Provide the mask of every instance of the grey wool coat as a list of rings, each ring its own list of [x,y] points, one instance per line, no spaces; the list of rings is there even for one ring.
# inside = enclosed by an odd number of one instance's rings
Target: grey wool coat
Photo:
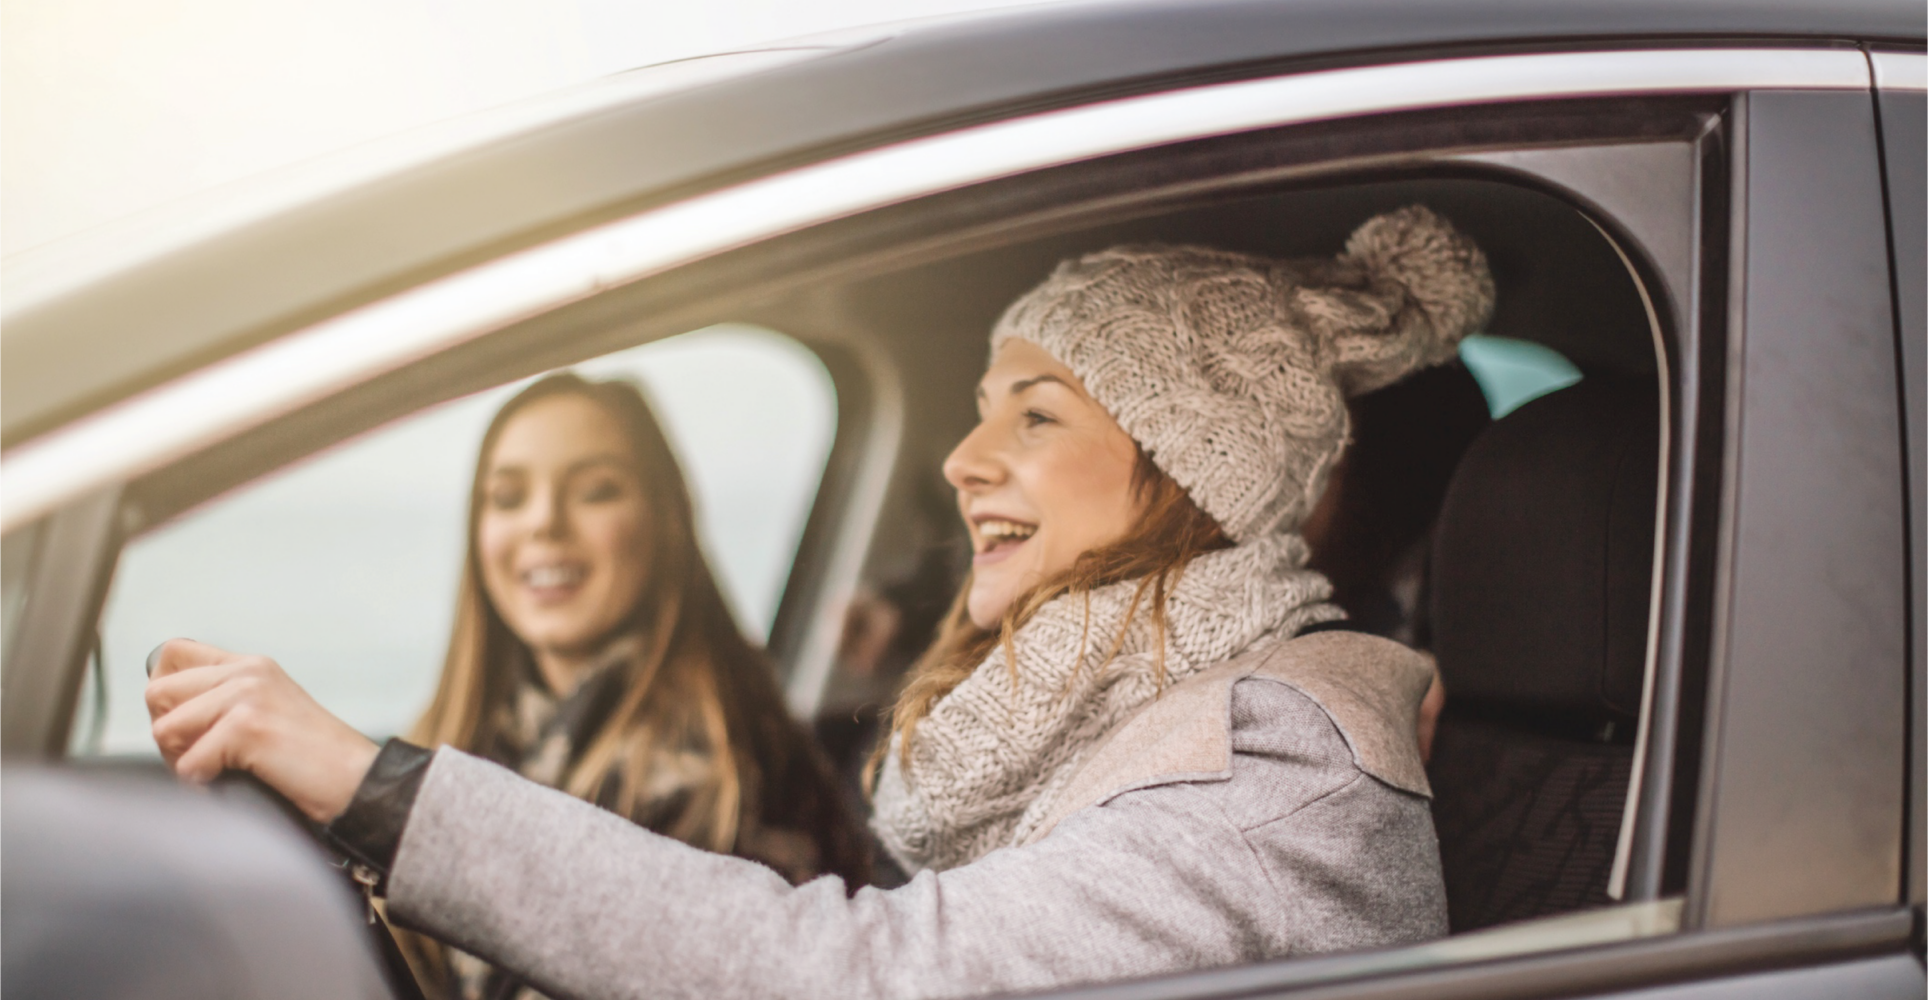
[[[518,972],[544,992],[561,997],[956,997],[1074,985],[1282,957],[1415,942],[1445,933],[1444,892],[1414,722],[1432,671],[1427,658],[1389,641],[1349,632],[1320,632],[1243,655],[1179,683],[1112,730],[1081,765],[1066,803],[1033,838],[945,872],[923,872],[897,890],[862,889],[851,897],[833,876],[796,887],[755,862],[698,851],[474,757],[444,748],[432,759],[403,833],[388,885],[390,915]]]

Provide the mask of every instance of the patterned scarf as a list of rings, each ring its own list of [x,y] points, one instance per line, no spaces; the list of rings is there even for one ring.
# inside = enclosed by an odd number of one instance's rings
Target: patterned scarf
[[[510,701],[495,715],[484,757],[515,770],[524,777],[550,787],[560,787],[627,689],[629,660],[640,652],[641,638],[631,636],[616,641],[584,671],[573,691],[558,698],[527,659],[517,665],[518,687]],[[688,752],[653,755],[648,794],[631,818],[648,827],[650,819],[669,814],[688,799],[687,790],[708,781],[711,755],[693,750]],[[456,994],[464,1000],[546,1000],[540,993],[482,959],[451,947],[447,949]],[[609,808],[622,776],[614,767],[591,801]]]
[[[1161,690],[1156,665],[1158,638],[1144,600],[1125,625],[1139,581],[1128,581],[1049,601],[1014,634],[1015,671],[1001,644],[917,725],[907,768],[902,766],[900,740],[894,739],[875,786],[873,827],[888,851],[909,872],[956,867],[1023,840],[1045,816],[1094,743]],[[1321,574],[1305,568],[1308,549],[1297,534],[1272,534],[1194,558],[1168,593],[1164,684],[1174,683],[1252,648],[1293,635],[1307,625],[1344,617],[1339,608],[1326,602],[1331,586]]]

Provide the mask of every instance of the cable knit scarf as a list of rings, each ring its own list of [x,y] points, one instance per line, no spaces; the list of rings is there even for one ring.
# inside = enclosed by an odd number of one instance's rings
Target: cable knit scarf
[[[894,740],[875,787],[873,827],[890,853],[908,871],[952,868],[1023,840],[1043,818],[1095,743],[1130,712],[1158,695],[1157,638],[1149,609],[1142,604],[1117,642],[1139,582],[1129,581],[1050,601],[1015,633],[1016,668],[1013,672],[1000,645],[917,725],[907,770]],[[1315,623],[1344,617],[1328,602],[1330,584],[1320,573],[1304,568],[1307,547],[1298,534],[1271,534],[1194,558],[1168,593],[1164,683],[1169,684]]]

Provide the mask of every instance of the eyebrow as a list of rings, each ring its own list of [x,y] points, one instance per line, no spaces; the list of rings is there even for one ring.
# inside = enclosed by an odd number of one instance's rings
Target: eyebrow
[[[634,458],[611,452],[607,452],[588,456],[573,463],[565,469],[565,475],[574,474],[596,466],[606,465],[625,470],[632,468],[635,464]]]
[[[599,465],[613,466],[622,469],[631,468],[633,461],[618,453],[607,452],[591,455],[573,462],[563,469],[563,476],[569,476]],[[490,466],[489,473],[493,474],[510,472],[525,473],[527,467],[517,464],[499,464]]]
[[[1007,390],[1008,395],[1017,395],[1039,384],[1047,382],[1055,383],[1070,389],[1069,384],[1057,376],[1047,373],[1012,383]],[[976,391],[976,396],[981,400],[987,398],[987,393],[981,384]]]

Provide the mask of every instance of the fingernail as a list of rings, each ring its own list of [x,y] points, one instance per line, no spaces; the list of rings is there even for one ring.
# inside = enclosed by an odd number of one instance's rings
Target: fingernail
[[[155,647],[148,655],[145,661],[145,666],[146,676],[151,679],[157,664],[157,660],[167,643],[163,642]]]

